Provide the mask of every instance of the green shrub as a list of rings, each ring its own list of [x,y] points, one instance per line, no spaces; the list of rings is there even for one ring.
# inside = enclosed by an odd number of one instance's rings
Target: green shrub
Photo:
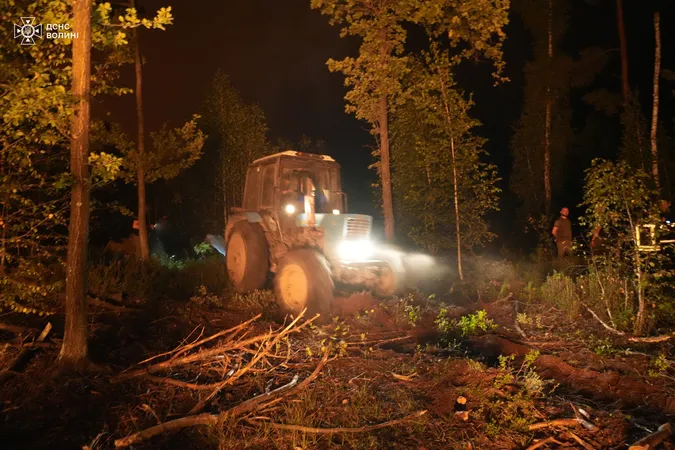
[[[562,273],[556,272],[548,276],[540,289],[542,301],[557,308],[561,309],[566,312],[572,317],[578,316],[580,309],[580,301],[577,292],[577,287],[575,281],[570,277]]]

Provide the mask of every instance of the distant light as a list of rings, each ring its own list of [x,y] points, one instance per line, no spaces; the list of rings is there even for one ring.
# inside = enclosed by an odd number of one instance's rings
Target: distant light
[[[339,215],[340,213],[341,212],[337,209],[335,209],[332,211],[334,215]]]
[[[287,204],[285,207],[285,209],[286,213],[290,215],[294,213],[295,211],[295,206],[291,204]]]

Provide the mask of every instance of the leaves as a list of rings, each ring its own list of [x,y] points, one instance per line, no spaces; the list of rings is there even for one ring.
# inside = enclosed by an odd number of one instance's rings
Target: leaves
[[[481,160],[487,154],[483,149],[485,140],[473,134],[480,123],[468,115],[473,103],[455,84],[452,74],[454,64],[449,54],[434,45],[433,50],[417,61],[405,83],[407,101],[392,118],[392,156],[394,197],[399,217],[398,221],[406,228],[411,239],[431,251],[457,247],[456,221],[453,195],[456,189],[459,204],[460,228],[463,247],[469,248],[486,243],[494,236],[489,230],[485,218],[486,213],[497,208],[499,189],[497,185],[499,180],[496,167]],[[454,185],[453,168],[457,170],[457,186]],[[451,151],[454,146],[454,161]],[[435,205],[431,211],[428,205]]]

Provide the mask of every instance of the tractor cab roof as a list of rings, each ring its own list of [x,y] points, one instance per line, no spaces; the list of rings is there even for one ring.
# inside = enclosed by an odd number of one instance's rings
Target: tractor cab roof
[[[257,164],[261,162],[276,158],[284,157],[285,156],[304,159],[310,159],[319,161],[323,161],[336,162],[331,156],[301,152],[290,150],[285,151],[263,157],[253,161],[251,165]]]

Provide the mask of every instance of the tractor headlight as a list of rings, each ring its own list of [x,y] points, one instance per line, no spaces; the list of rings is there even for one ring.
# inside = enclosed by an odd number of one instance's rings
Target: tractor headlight
[[[345,240],[340,243],[337,250],[339,258],[343,261],[365,261],[371,259],[374,253],[374,244],[369,240]]]

